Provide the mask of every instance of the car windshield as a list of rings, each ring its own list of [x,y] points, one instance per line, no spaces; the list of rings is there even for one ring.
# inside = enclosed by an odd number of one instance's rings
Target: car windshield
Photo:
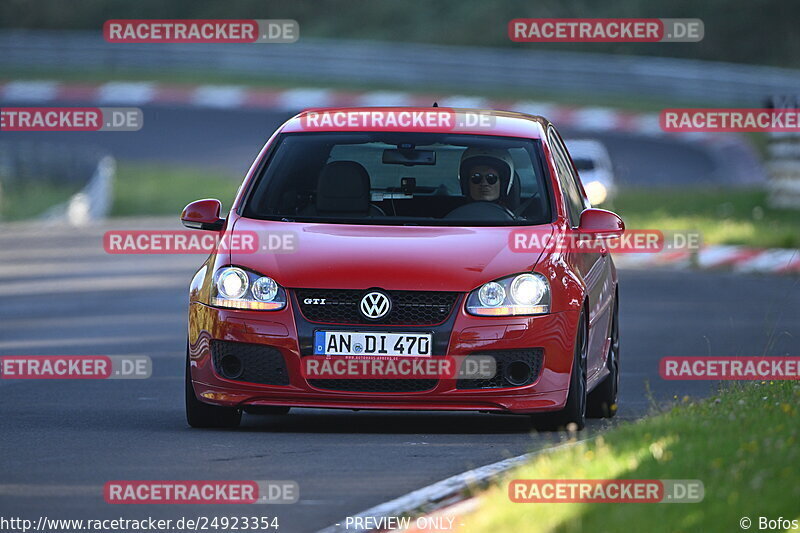
[[[488,225],[492,226],[545,224],[552,221],[551,197],[544,169],[541,142],[537,140],[479,135],[375,132],[363,133],[293,133],[280,136],[265,168],[257,178],[240,213],[249,218],[306,222],[399,225]]]

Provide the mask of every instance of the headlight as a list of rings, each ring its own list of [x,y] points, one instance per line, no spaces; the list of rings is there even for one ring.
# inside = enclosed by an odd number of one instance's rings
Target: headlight
[[[548,284],[542,276],[538,276],[531,274],[523,274],[514,278],[511,284],[511,297],[518,305],[536,305],[541,301],[548,289]]]
[[[285,308],[287,299],[285,290],[276,283],[272,278],[249,272],[237,267],[223,267],[216,272],[212,289],[211,304],[220,307],[259,310],[279,310]]]
[[[495,282],[491,282],[484,285],[479,289],[478,294],[480,303],[484,306],[491,307],[495,307],[500,305],[506,300],[506,292],[502,285]]]
[[[270,302],[274,300],[278,293],[278,285],[272,278],[266,277],[261,277],[254,282],[252,288],[252,293],[255,299],[262,302]]]
[[[229,299],[240,299],[247,292],[249,281],[247,274],[239,268],[227,268],[219,272],[216,284],[218,294],[224,298]]]
[[[549,284],[544,276],[538,273],[526,273],[490,282],[471,292],[467,298],[466,309],[470,314],[481,316],[502,316],[546,314],[550,311],[550,295]]]

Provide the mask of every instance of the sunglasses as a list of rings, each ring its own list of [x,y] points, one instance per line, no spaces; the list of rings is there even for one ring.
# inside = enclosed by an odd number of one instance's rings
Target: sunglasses
[[[497,175],[492,173],[486,174],[482,174],[477,172],[472,174],[470,179],[472,184],[479,184],[485,177],[485,181],[490,185],[494,185],[500,179]]]

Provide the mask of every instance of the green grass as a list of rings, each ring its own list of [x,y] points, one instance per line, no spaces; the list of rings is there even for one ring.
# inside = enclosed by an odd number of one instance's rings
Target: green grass
[[[766,191],[755,189],[695,189],[678,188],[674,189],[635,189],[622,191],[614,201],[613,210],[622,216],[628,229],[655,229],[669,231],[701,231],[704,244],[736,244],[760,247],[793,248],[800,247],[800,216],[796,210],[771,209],[768,205]]]
[[[495,533],[530,531],[586,532],[591,531],[679,532],[684,531],[724,532],[741,531],[738,520],[745,515],[755,522],[751,530],[758,530],[757,517],[800,519],[800,485],[797,481],[800,464],[800,415],[798,411],[800,384],[788,381],[733,386],[706,400],[694,402],[687,398],[668,412],[616,427],[596,439],[540,456],[507,476],[504,481],[480,495],[480,509],[473,514],[459,517],[465,525],[463,531],[491,531]],[[615,504],[563,503],[539,504],[510,502],[507,491],[509,480],[516,479],[606,479],[695,479],[703,481],[706,495],[701,503],[668,504],[620,503]]]
[[[0,191],[0,221],[13,221],[36,217],[42,214],[50,207],[66,201],[74,194],[78,192],[76,188],[52,183],[37,181],[30,181],[14,186],[7,186]]]
[[[223,203],[223,211],[229,210],[241,180],[233,178],[220,172],[176,166],[119,162],[114,187],[114,198],[111,216],[170,215],[178,216],[184,207],[192,201],[204,198],[217,198]]]

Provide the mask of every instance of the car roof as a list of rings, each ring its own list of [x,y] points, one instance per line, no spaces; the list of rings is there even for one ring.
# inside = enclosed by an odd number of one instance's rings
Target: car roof
[[[458,127],[448,133],[471,134],[542,139],[550,122],[545,117],[510,111],[464,108],[434,107],[341,107],[339,108],[318,108],[305,110],[287,121],[280,131],[290,133],[314,131],[332,132],[337,131],[381,131],[426,132],[436,131],[431,128],[423,126],[405,127],[386,127],[363,129],[339,128],[335,126],[323,127],[316,126],[312,129],[305,126],[304,118],[308,118],[311,113],[370,112],[402,111],[415,113],[436,112],[451,112],[456,113],[456,117],[469,115],[479,115],[490,117],[488,126],[485,118],[480,125]]]

